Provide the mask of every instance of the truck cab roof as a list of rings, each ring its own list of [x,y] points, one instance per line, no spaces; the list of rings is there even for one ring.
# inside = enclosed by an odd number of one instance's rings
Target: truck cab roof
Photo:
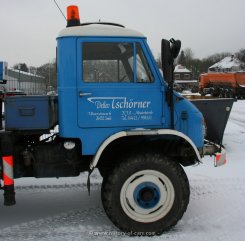
[[[80,36],[84,36],[86,37],[90,36],[111,37],[135,37],[146,38],[143,34],[137,31],[119,26],[97,23],[99,24],[94,23],[96,24],[80,25],[82,26],[69,27],[64,29],[58,34],[58,38],[63,37]]]

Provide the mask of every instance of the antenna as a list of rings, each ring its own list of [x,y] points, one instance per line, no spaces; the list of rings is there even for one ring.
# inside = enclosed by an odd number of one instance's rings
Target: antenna
[[[56,0],[54,0],[54,2],[59,10],[61,14],[62,14],[66,21],[67,21],[66,17],[57,3]]]

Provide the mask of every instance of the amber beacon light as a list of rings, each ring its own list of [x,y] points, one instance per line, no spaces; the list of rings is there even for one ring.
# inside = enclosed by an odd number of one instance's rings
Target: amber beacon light
[[[80,25],[80,23],[79,10],[77,6],[73,5],[67,7],[67,27],[78,26]]]

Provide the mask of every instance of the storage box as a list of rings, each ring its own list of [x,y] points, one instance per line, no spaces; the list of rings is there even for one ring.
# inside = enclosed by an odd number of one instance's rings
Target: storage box
[[[5,126],[6,130],[44,130],[49,129],[53,127],[57,124],[57,96],[13,96],[5,98]]]

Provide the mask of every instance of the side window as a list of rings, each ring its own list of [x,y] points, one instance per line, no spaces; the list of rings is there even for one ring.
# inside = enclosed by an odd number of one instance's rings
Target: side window
[[[136,76],[137,82],[143,83],[147,83],[155,81],[151,71],[147,60],[145,56],[139,43],[137,43],[136,46]]]
[[[89,43],[83,43],[82,50],[82,58],[83,80],[85,82],[129,82],[133,82],[134,77],[133,73],[133,69],[128,60],[134,57],[133,44],[129,43],[114,43],[93,42]]]
[[[175,80],[180,80],[180,74],[174,74],[175,78]]]
[[[184,79],[186,80],[190,79],[190,74],[184,74]]]
[[[100,82],[104,83],[113,82],[134,82],[134,75],[135,77],[135,81],[139,83],[149,83],[155,81],[146,58],[139,43],[134,44],[132,43],[115,43],[91,42],[89,43],[83,43],[82,50],[82,58],[83,80],[85,82]],[[134,74],[134,70],[136,71],[135,75]]]

